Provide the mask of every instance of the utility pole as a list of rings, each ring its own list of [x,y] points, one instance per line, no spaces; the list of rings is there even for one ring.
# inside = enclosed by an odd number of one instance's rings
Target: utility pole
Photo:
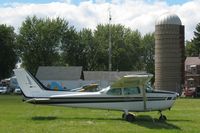
[[[112,71],[112,58],[111,60],[112,56],[112,50],[111,37],[111,10],[110,6],[108,10],[109,12],[109,60],[108,65],[109,63],[109,69],[107,70]]]

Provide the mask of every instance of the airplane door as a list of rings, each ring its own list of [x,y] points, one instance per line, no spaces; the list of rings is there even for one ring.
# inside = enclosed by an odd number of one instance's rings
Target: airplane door
[[[132,110],[135,110],[140,111],[144,110],[143,95],[142,97],[143,93],[142,94],[141,89],[138,87],[125,87],[123,91],[124,92],[124,96],[129,98],[134,101],[130,103],[132,104],[128,106],[131,106]]]

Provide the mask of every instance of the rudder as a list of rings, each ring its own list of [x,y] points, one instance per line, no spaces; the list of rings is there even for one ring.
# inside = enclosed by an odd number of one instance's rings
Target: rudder
[[[14,72],[16,76],[18,83],[22,91],[26,98],[27,97],[38,97],[39,94],[43,94],[41,93],[45,90],[42,89],[42,87],[34,77],[24,69],[22,68],[18,69],[15,69]]]

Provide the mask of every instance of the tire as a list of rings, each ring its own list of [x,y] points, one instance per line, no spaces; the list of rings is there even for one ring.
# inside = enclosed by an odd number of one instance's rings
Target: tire
[[[126,121],[131,122],[133,122],[135,120],[135,116],[132,114],[128,114],[126,117]]]
[[[166,121],[167,119],[168,118],[164,115],[162,115],[159,117],[159,121]]]

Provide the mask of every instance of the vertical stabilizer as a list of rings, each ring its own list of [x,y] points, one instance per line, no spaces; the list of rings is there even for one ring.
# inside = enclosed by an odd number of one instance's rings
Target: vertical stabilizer
[[[44,89],[43,88],[33,76],[24,69],[23,68],[21,69],[15,69],[14,72],[16,76],[18,83],[22,91],[26,98],[27,97],[37,97],[41,95],[39,94],[43,94]]]

